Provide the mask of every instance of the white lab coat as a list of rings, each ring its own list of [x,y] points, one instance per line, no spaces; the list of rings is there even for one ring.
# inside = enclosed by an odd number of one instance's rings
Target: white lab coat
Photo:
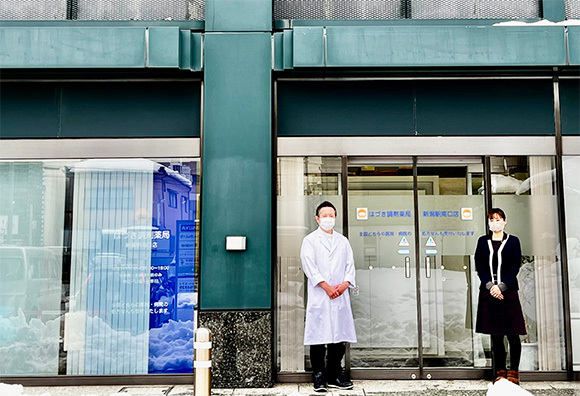
[[[322,229],[319,228],[304,238],[300,255],[303,269],[308,279],[308,296],[304,340],[304,345],[312,345],[345,342],[356,343],[356,334],[348,289],[340,296],[334,299],[330,299],[324,290],[316,284],[325,281],[331,286],[335,286],[345,281],[350,282],[350,287],[355,287],[355,269],[352,249],[347,238],[335,231],[331,246]]]

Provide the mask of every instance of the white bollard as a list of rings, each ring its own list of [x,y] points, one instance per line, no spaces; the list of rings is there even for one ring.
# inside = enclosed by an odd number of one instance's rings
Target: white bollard
[[[211,332],[205,328],[199,328],[195,331],[194,348],[195,352],[194,357],[194,396],[210,396],[211,392],[211,350],[212,346],[211,339]]]

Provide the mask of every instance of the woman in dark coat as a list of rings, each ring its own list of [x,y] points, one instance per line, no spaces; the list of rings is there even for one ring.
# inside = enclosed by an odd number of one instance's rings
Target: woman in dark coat
[[[515,236],[505,233],[506,217],[505,213],[500,208],[492,208],[488,214],[488,222],[490,233],[479,238],[475,254],[476,269],[481,282],[479,294],[476,328],[477,333],[491,334],[493,365],[497,371],[496,381],[502,378],[506,378],[515,384],[519,384],[519,365],[521,354],[521,343],[519,335],[526,335],[524,320],[518,294],[518,285],[517,276],[521,263],[521,248],[519,239]],[[507,336],[510,350],[510,370],[506,371],[506,351],[504,345],[504,336]]]

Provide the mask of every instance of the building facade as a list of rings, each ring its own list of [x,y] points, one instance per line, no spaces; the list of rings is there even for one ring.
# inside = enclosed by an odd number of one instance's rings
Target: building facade
[[[348,236],[354,251],[358,284],[351,297],[359,342],[349,346],[345,363],[353,379],[470,379],[492,377],[489,338],[474,332],[478,280],[473,261],[476,239],[486,232],[486,210],[499,206],[507,212],[508,230],[522,240],[523,261],[519,276],[527,334],[523,339],[523,380],[575,379],[580,371],[580,111],[580,0],[382,0],[374,1],[296,0],[118,1],[80,0],[0,1],[0,319],[0,381],[42,384],[191,382],[193,373],[193,330],[200,325],[213,331],[213,384],[218,387],[267,387],[276,382],[309,380],[310,360],[302,343],[306,289],[298,253],[303,236],[315,229],[314,210],[322,200],[331,200],[338,209],[337,230]],[[245,237],[244,247],[226,248],[227,236]]]

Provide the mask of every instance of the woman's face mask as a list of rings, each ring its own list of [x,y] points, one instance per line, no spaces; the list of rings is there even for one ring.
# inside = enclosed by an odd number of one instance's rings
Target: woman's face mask
[[[489,229],[493,232],[500,232],[504,230],[506,223],[506,221],[502,219],[493,218],[488,220]]]

